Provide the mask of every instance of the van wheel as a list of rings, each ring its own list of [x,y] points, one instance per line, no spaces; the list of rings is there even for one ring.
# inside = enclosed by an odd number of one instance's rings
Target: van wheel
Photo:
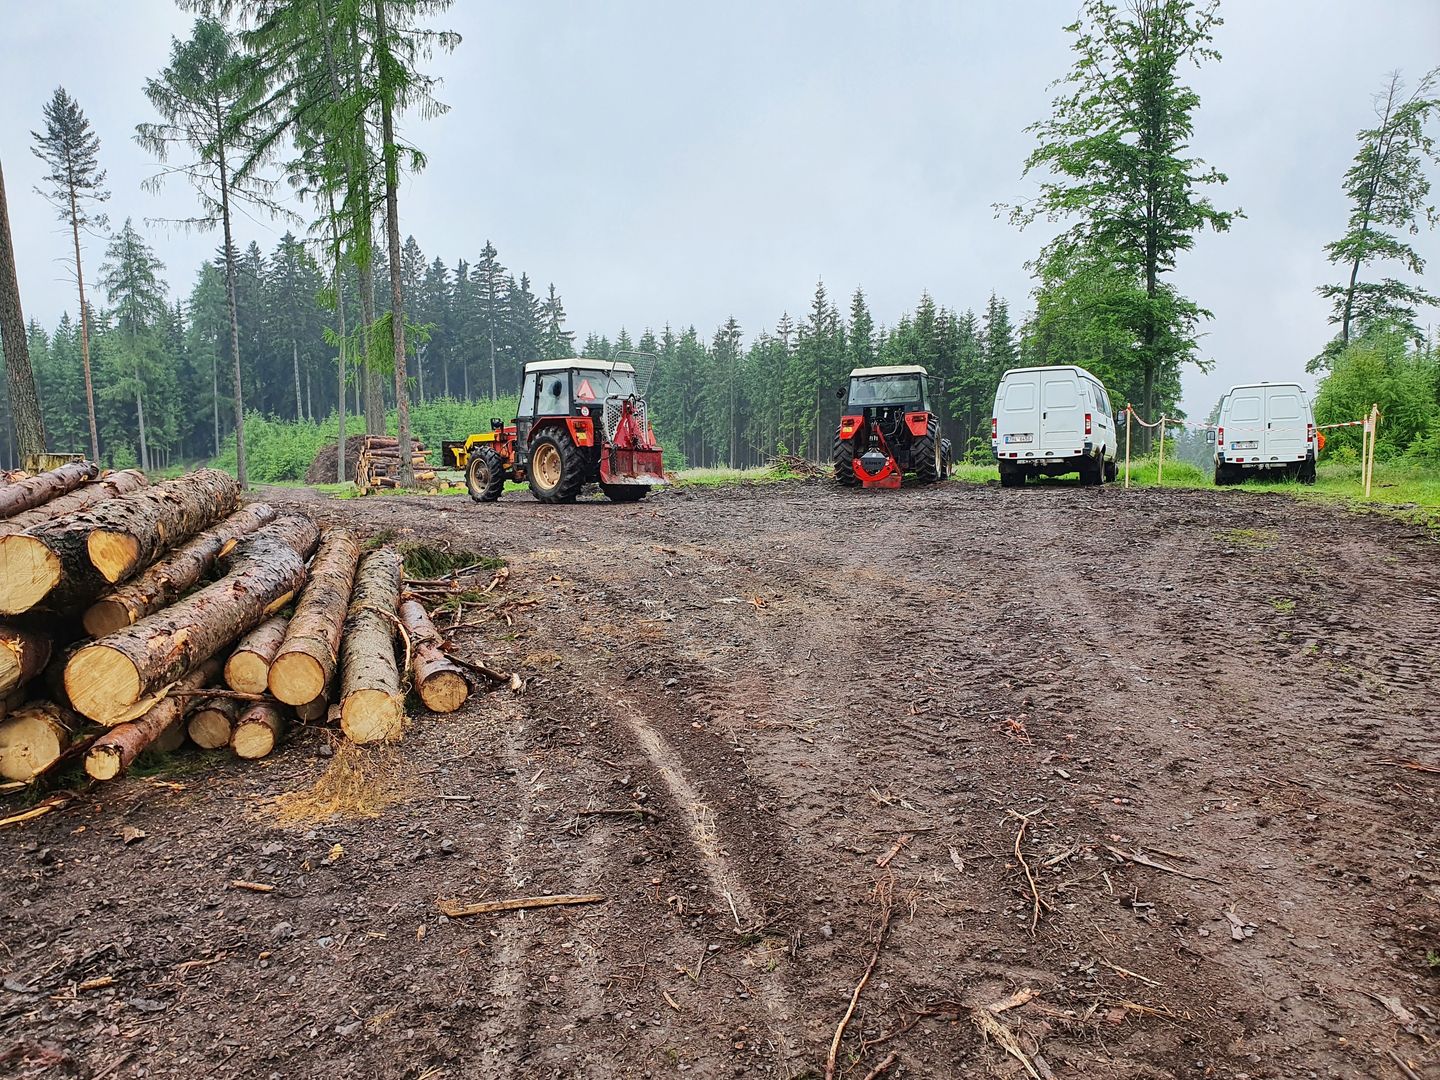
[[[1081,485],[1094,486],[1103,483],[1104,472],[1103,467],[1103,459],[1082,459],[1079,471]]]
[[[1002,462],[999,466],[1000,485],[1006,488],[1014,488],[1023,487],[1025,480],[1024,472],[1017,467]]]
[[[1226,486],[1233,483],[1233,477],[1229,469],[1224,466],[1217,463],[1214,469],[1214,484],[1217,486]]]
[[[1297,480],[1301,483],[1309,485],[1315,484],[1317,480],[1317,469],[1315,457],[1309,457],[1301,466],[1297,475]]]
[[[1118,479],[1118,465],[1116,461],[1111,460],[1104,463],[1104,474],[1106,481],[1113,483]]]

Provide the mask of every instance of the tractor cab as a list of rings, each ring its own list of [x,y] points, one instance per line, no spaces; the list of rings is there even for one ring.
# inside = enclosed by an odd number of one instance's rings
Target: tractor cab
[[[900,487],[907,474],[914,482],[927,483],[946,478],[950,472],[950,441],[941,437],[938,417],[932,409],[931,378],[924,367],[917,365],[897,365],[853,369],[847,385],[836,392],[845,403],[832,454],[836,480],[843,486]]]
[[[493,501],[500,496],[505,481],[528,482],[534,496],[542,502],[573,502],[585,483],[597,483],[611,501],[634,501],[644,497],[652,487],[665,484],[661,462],[662,452],[654,436],[634,368],[630,363],[575,358],[527,363],[515,419],[511,425],[492,419],[492,430],[446,446],[447,453],[465,472],[470,493],[476,501]]]

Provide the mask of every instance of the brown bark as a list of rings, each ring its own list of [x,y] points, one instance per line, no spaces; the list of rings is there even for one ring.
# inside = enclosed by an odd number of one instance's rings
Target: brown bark
[[[170,683],[220,651],[289,601],[305,579],[305,560],[318,538],[316,526],[305,517],[283,517],[241,541],[226,560],[227,575],[175,604],[77,651],[66,666],[65,686],[73,706],[83,714],[107,724],[118,723],[145,697],[163,692]]]
[[[276,707],[267,703],[256,703],[249,706],[236,722],[230,745],[238,757],[249,760],[262,758],[268,755],[278,743],[285,729],[284,718]]]
[[[334,677],[342,632],[360,555],[359,543],[349,530],[332,528],[325,531],[310,569],[309,578],[300,596],[286,632],[285,641],[269,668],[268,685],[270,692],[281,702],[296,707],[324,696]]]
[[[400,441],[398,436],[390,436],[372,435],[366,437],[366,446],[371,449],[390,448],[398,448]],[[419,447],[423,445],[422,440],[412,437],[411,442],[412,447]]]
[[[16,708],[0,724],[0,777],[9,780],[29,781],[44,772],[57,761],[69,746],[75,734],[83,725],[83,720],[68,710],[50,702],[37,702]]]
[[[233,478],[218,470],[205,469],[117,499],[106,500],[86,513],[35,527],[20,535],[0,537],[0,613],[17,614],[40,605],[56,611],[88,600],[152,561],[166,546],[182,541],[236,507],[240,492]]]
[[[53,642],[50,637],[33,631],[0,625],[0,695],[6,694],[41,674],[50,658]]]
[[[45,452],[46,436],[28,349],[28,342],[23,314],[3,174],[0,170],[0,349],[3,353],[7,375],[8,397],[20,459]]]
[[[216,697],[203,699],[195,710],[189,715],[187,726],[190,740],[203,749],[218,749],[229,745],[235,723],[244,707],[234,699]]]
[[[239,540],[273,521],[278,513],[266,503],[256,503],[242,508],[212,528],[198,534],[131,580],[102,596],[85,611],[83,621],[86,631],[93,636],[100,637],[129,625],[173,602],[200,581],[218,557],[228,552]]]
[[[188,696],[179,695],[163,698],[137,719],[113,727],[93,743],[85,757],[85,771],[95,780],[109,780],[123,772],[142,751],[163,737],[167,730],[182,723],[185,711],[191,700]],[[176,689],[191,690],[202,689],[212,683],[219,675],[219,661],[206,660],[178,681]]]
[[[36,526],[54,522],[68,515],[80,513],[102,502],[135,492],[148,485],[148,479],[140,470],[131,469],[112,473],[58,497],[41,506],[0,521],[0,536],[26,531]]]
[[[384,548],[369,552],[359,565],[355,586],[344,627],[341,666],[341,728],[355,743],[396,742],[402,734],[404,709],[393,643],[402,567],[401,557],[394,549]]]
[[[469,681],[463,669],[443,652],[443,640],[426,610],[418,600],[407,597],[400,606],[400,618],[410,639],[413,683],[427,709],[439,713],[453,712],[465,703],[470,691]]]
[[[241,639],[227,660],[224,671],[226,684],[233,690],[248,693],[264,693],[267,688],[269,667],[283,643],[288,623],[287,617],[277,616],[265,621]]]
[[[75,462],[28,478],[0,489],[0,518],[7,518],[42,505],[81,486],[99,475],[99,467],[90,462]]]

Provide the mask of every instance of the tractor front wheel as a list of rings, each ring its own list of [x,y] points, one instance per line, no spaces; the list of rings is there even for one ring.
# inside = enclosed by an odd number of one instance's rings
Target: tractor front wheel
[[[498,500],[503,490],[505,475],[503,463],[496,451],[488,447],[481,447],[471,453],[466,471],[466,482],[469,493],[475,502],[492,502]]]
[[[837,433],[832,450],[832,459],[835,481],[843,486],[850,487],[856,486],[859,482],[854,472],[853,465],[855,457],[855,446],[853,440],[842,440]]]
[[[574,502],[580,493],[584,480],[584,462],[568,432],[562,429],[541,434],[531,444],[528,469],[530,490],[538,501],[548,503],[561,503]]]
[[[647,485],[621,484],[607,484],[601,483],[601,490],[610,501],[618,503],[626,503],[639,501],[647,495],[650,489]]]

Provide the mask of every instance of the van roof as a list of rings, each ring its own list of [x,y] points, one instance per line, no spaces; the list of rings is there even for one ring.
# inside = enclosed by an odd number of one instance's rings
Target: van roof
[[[567,358],[562,359],[528,362],[524,369],[527,373],[566,370],[577,368],[613,372],[634,373],[635,369],[631,364],[623,362],[613,362],[587,358]]]
[[[927,369],[919,365],[887,365],[851,369],[850,377],[861,377],[882,375],[913,374],[928,375]]]
[[[1240,389],[1259,389],[1265,387],[1276,387],[1293,388],[1305,393],[1303,385],[1297,382],[1288,381],[1278,382],[1262,382],[1233,385],[1226,393],[1226,397]]]
[[[1047,365],[1043,366],[1022,367],[1008,369],[1002,376],[1002,381],[1014,374],[1043,372],[1048,371],[1068,371],[1091,378],[1097,382],[1100,382],[1099,378],[1087,370],[1077,365]]]

